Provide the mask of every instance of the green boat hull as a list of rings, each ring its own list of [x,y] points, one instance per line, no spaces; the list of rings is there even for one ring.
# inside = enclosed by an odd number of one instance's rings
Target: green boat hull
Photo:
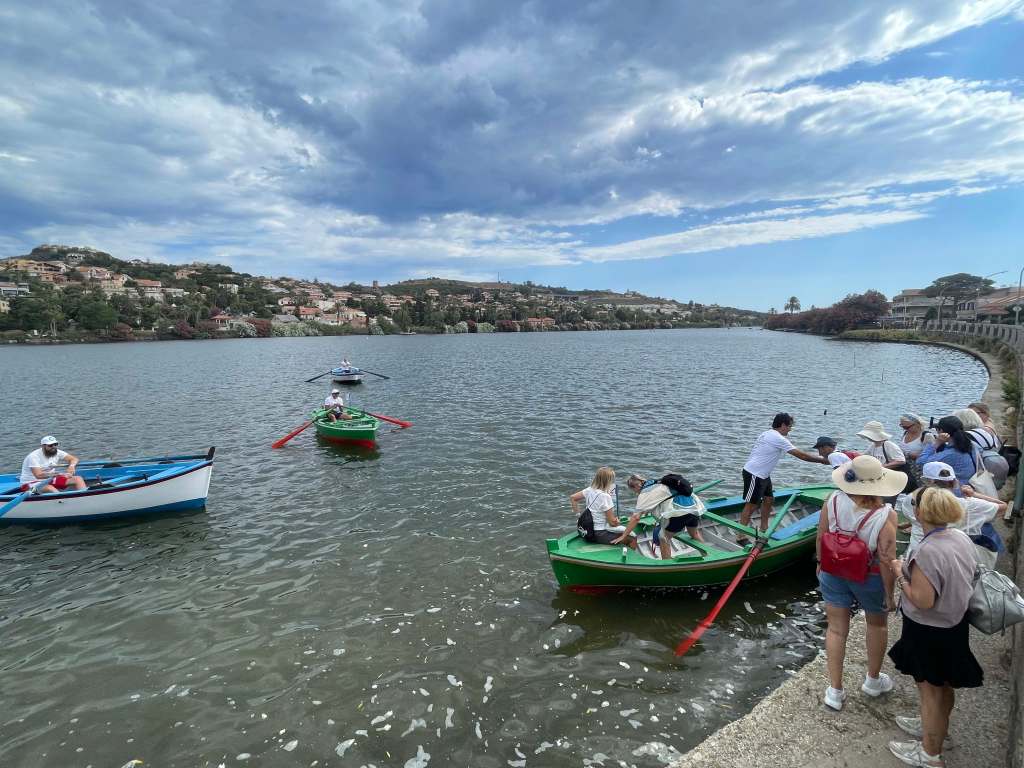
[[[685,546],[691,542],[685,534],[676,535],[683,553],[665,561],[652,558],[633,550],[624,551],[621,546],[604,545],[586,542],[575,532],[557,539],[547,539],[549,558],[558,583],[566,587],[599,586],[630,587],[698,587],[725,584],[732,581],[750,552],[735,544],[735,535],[746,533],[738,523],[739,512],[744,504],[741,497],[707,501],[708,512],[702,520],[701,529],[707,540],[703,545]],[[815,545],[818,514],[824,501],[834,489],[830,484],[777,490],[775,500],[779,507],[794,493],[797,497],[776,536],[771,539],[751,566],[745,578],[764,576],[800,561],[809,561]],[[636,529],[642,540],[649,529],[642,526]]]
[[[347,420],[339,420],[332,422],[327,418],[327,412],[323,410],[315,411],[313,415],[314,426],[318,435],[323,438],[332,442],[370,446],[375,445],[377,432],[380,424],[379,420],[354,409],[346,408],[346,412],[354,418]]]

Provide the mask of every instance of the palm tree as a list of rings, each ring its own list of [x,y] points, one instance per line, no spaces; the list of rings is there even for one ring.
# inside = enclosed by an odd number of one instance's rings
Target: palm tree
[[[795,296],[791,296],[785,306],[785,310],[791,313],[795,311],[799,311],[801,309],[801,305],[799,299]]]

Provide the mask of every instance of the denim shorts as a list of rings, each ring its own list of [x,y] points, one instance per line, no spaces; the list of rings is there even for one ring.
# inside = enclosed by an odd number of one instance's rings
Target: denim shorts
[[[870,574],[865,582],[858,583],[821,571],[818,576],[820,589],[824,601],[828,606],[850,609],[857,603],[868,613],[884,613],[884,590],[880,574],[874,573]]]

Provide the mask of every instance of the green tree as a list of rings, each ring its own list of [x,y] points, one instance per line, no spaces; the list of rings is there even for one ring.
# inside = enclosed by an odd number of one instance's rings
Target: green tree
[[[792,313],[801,309],[801,304],[799,300],[796,296],[791,296],[784,307],[786,311]]]
[[[991,279],[964,273],[958,273],[938,278],[924,290],[926,296],[939,298],[938,316],[941,321],[942,309],[947,298],[951,299],[954,308],[963,300],[972,296],[985,295],[992,292],[994,283]]]
[[[118,313],[110,304],[103,300],[91,298],[81,304],[77,315],[77,319],[81,326],[88,330],[97,331],[111,329],[118,321]]]

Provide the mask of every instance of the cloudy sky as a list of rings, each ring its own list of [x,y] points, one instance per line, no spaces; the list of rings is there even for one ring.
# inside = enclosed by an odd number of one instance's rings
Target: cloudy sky
[[[215,260],[252,273],[381,282],[430,275],[639,290],[658,295],[768,309],[796,293],[807,307],[872,287],[891,293],[962,269],[1016,284],[1024,259],[1024,0],[861,0],[855,4],[809,0],[690,2],[525,2],[476,0],[119,2],[7,1],[0,8],[0,255],[17,255],[42,242],[90,245],[123,257],[170,261]]]

